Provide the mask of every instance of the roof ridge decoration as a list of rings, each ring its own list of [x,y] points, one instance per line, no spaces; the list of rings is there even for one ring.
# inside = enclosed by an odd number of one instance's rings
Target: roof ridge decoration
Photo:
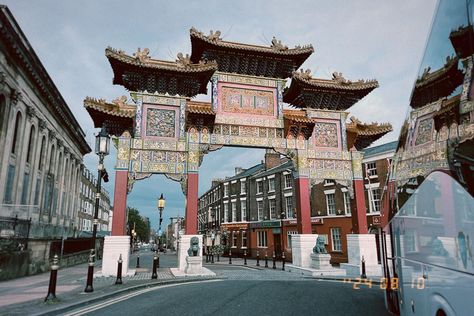
[[[140,49],[140,47],[138,47],[136,52],[132,55],[142,63],[144,63],[151,59],[150,54],[149,56],[150,52],[149,48],[144,48],[142,52]]]
[[[445,63],[442,67],[432,72],[431,71],[431,67],[429,66],[425,68],[424,69],[422,75],[418,78],[416,83],[417,85],[422,84],[426,81],[432,79],[436,78],[439,75],[443,74],[443,72],[451,67],[455,63],[457,63],[458,59],[457,57],[448,55],[446,58]]]
[[[271,47],[275,50],[279,51],[283,51],[288,50],[288,46],[282,44],[280,39],[278,41],[274,35],[271,42]]]

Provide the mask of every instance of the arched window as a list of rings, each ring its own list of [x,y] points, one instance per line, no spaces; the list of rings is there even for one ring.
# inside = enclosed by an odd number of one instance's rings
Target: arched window
[[[46,138],[44,135],[42,138],[40,150],[39,162],[38,169],[41,170],[43,169],[43,164],[45,152]]]
[[[14,132],[12,145],[11,149],[11,153],[14,154],[17,152],[17,148],[18,146],[17,144],[21,126],[22,118],[22,116],[20,112],[18,112],[16,118]]]
[[[49,164],[50,162],[49,168],[49,172],[52,174],[54,174],[54,168],[53,170],[54,163],[55,151],[55,147],[56,146],[52,145],[50,156]]]
[[[32,155],[35,142],[35,129],[34,125],[32,125],[30,130],[30,134],[29,138],[27,156],[27,160],[25,160],[29,163],[31,163],[31,157]]]
[[[6,101],[4,95],[0,95],[0,130],[3,130],[3,126],[5,117],[6,109]]]

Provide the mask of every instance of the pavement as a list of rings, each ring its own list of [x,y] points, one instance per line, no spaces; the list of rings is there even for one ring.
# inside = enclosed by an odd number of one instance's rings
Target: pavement
[[[237,281],[256,281],[271,282],[283,281],[287,282],[314,281],[315,278],[292,272],[282,271],[282,262],[276,262],[274,270],[272,260],[268,260],[268,268],[265,267],[265,260],[260,260],[258,267],[255,259],[248,259],[246,264],[242,258],[232,258],[232,265],[227,257],[216,258],[213,264],[203,259],[203,266],[216,273],[216,277],[193,277],[177,278],[171,274],[170,267],[177,267],[177,256],[175,252],[161,253],[157,279],[151,280],[151,273],[153,252],[145,249],[130,255],[129,267],[137,270],[135,276],[123,276],[123,284],[115,285],[115,277],[95,276],[93,281],[94,293],[84,293],[88,264],[83,264],[59,270],[56,290],[57,300],[53,302],[44,302],[48,289],[50,273],[47,273],[0,282],[0,315],[59,315],[86,306],[93,306],[99,302],[110,300],[118,296],[136,295],[164,287],[177,286],[183,283],[188,283],[186,287],[193,287],[195,282],[226,280],[230,282]],[[335,281],[351,288],[354,280],[342,277],[317,277],[321,281]],[[101,271],[101,261],[97,261],[95,268],[96,273]],[[362,287],[367,290],[373,289],[363,286],[359,284],[358,289]],[[377,280],[374,280],[374,288],[377,288]],[[140,266],[136,267],[138,255]]]

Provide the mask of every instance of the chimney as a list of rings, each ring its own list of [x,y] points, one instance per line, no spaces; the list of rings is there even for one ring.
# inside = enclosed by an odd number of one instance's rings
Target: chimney
[[[222,181],[222,179],[216,178],[212,179],[211,189],[212,188],[213,188],[219,185]]]
[[[273,168],[279,165],[280,165],[280,155],[281,154],[277,153],[271,149],[267,149],[265,155],[265,166],[266,170]]]
[[[244,171],[246,170],[241,167],[235,167],[235,175],[237,175],[243,172]]]

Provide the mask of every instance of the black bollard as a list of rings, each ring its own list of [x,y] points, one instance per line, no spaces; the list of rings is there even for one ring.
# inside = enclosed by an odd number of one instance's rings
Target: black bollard
[[[58,256],[54,254],[53,261],[51,267],[50,280],[49,282],[48,293],[45,299],[45,302],[50,301],[54,301],[58,298],[56,298],[56,293],[57,273],[59,268],[58,261]]]
[[[217,262],[220,262],[220,255],[218,251],[217,256]]]
[[[157,266],[158,258],[156,253],[155,252],[153,259],[153,263],[152,274],[151,278],[153,279],[157,279]]]
[[[265,268],[268,268],[268,261],[267,252],[265,252]]]
[[[136,267],[137,269],[140,268],[140,257],[138,253],[137,256],[137,260]]]
[[[366,269],[364,256],[362,256],[361,264],[362,270],[361,278],[364,279],[366,279],[367,278],[366,273]]]
[[[207,249],[206,251],[206,263],[210,262],[209,261],[209,254]]]
[[[215,253],[211,252],[211,263],[214,263],[214,254]]]
[[[285,253],[283,250],[282,255],[282,271],[285,271]]]
[[[245,249],[244,252],[244,265],[247,265],[247,253]]]
[[[157,257],[157,269],[161,268],[160,267],[160,255],[158,251],[156,255]]]
[[[232,254],[230,249],[229,252],[229,264],[232,264]]]
[[[122,284],[122,265],[123,261],[122,259],[122,255],[120,254],[118,261],[117,275],[115,283],[116,285],[118,284]]]
[[[84,292],[89,293],[93,292],[94,291],[93,287],[94,259],[94,251],[95,250],[91,249],[89,258],[88,267],[87,283]]]
[[[257,261],[256,266],[260,266],[259,259],[259,253],[257,250]]]
[[[273,255],[272,260],[273,258],[273,264],[272,268],[275,269],[276,269],[276,256],[275,251],[273,251]]]

